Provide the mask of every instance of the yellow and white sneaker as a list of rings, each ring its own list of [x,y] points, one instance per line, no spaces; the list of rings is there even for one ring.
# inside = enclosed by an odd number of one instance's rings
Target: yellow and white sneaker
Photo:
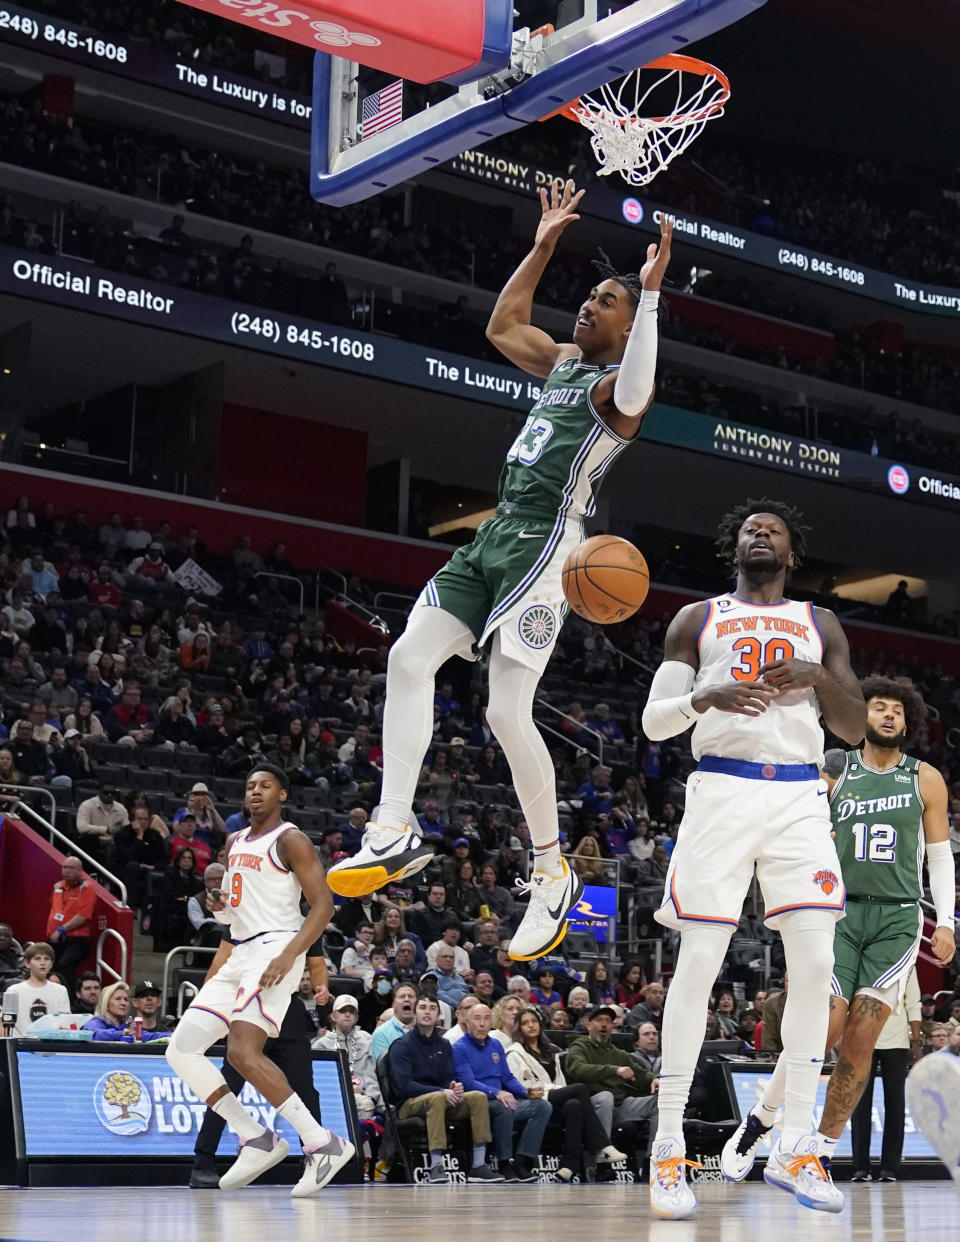
[[[530,897],[526,912],[510,943],[509,954],[512,959],[523,961],[534,960],[551,951],[564,937],[567,931],[567,916],[581,898],[584,886],[582,881],[563,859],[563,875],[554,878],[545,872],[534,871],[530,881],[519,883],[520,890],[529,892]]]
[[[366,827],[360,850],[355,855],[336,864],[327,871],[326,876],[329,887],[337,896],[358,897],[373,893],[387,884],[418,872],[428,865],[433,856],[433,850],[424,844],[420,829],[382,827],[370,821]]]

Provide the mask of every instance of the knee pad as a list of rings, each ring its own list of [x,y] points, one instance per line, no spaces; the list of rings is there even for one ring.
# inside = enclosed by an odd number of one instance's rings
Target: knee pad
[[[205,1055],[206,1050],[217,1039],[218,1031],[211,1032],[204,1024],[193,1021],[187,1016],[179,1024],[166,1050],[165,1057],[172,1070],[189,1086],[200,1099],[206,1100],[219,1089],[226,1085],[222,1074]]]

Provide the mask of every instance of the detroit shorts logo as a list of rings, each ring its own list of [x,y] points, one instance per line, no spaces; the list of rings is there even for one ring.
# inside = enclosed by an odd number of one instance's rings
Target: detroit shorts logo
[[[553,609],[546,605],[538,604],[528,608],[519,616],[518,631],[522,641],[532,648],[539,650],[549,646],[557,633],[557,621]]]
[[[829,896],[839,885],[839,879],[831,870],[820,870],[813,876],[813,882],[818,885],[824,894]]]

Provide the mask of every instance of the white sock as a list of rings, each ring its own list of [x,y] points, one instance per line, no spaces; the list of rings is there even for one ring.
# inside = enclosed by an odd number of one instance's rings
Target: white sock
[[[702,1022],[691,1017],[706,1013],[712,988],[723,961],[730,939],[732,928],[722,925],[688,923],[683,927],[675,974],[668,990],[664,1010],[662,1038],[663,1058],[658,1099],[658,1118],[657,1139],[674,1138],[683,1145],[683,1116],[703,1039]]]
[[[786,1079],[786,1062],[782,1055],[774,1067],[773,1073],[764,1091],[761,1102],[752,1111],[767,1124],[773,1124],[767,1121],[767,1116],[771,1114],[775,1115],[783,1103],[784,1099]]]
[[[786,1146],[790,1137],[795,1140],[814,1131],[813,1112],[828,1031],[835,920],[831,912],[824,910],[801,910],[780,917],[780,928],[789,976],[789,988],[781,1025],[784,1051],[780,1059],[785,1061],[784,1127],[781,1143]]]
[[[820,1156],[833,1159],[836,1149],[839,1140],[821,1134],[819,1135],[820,1145]]]
[[[455,654],[469,655],[473,640],[472,632],[457,618],[440,608],[423,607],[414,610],[405,632],[393,647],[389,655],[383,728],[383,781],[377,823],[381,826],[404,830],[409,826],[412,804],[424,757],[432,737],[435,675],[439,666]]]
[[[212,1105],[213,1110],[228,1123],[242,1140],[247,1141],[261,1137],[266,1131],[264,1127],[252,1118],[249,1113],[236,1096],[232,1092],[225,1095]]]
[[[300,1137],[304,1150],[323,1146],[330,1141],[330,1132],[318,1123],[303,1103],[299,1096],[293,1093],[277,1109],[278,1114],[286,1120]]]
[[[501,648],[500,631],[496,631],[490,662],[487,719],[509,763],[515,790],[530,831],[531,840],[535,853],[535,869],[557,877],[563,874],[559,846],[559,830],[555,771],[552,759],[542,736],[533,719],[533,704],[541,674],[505,654]]]
[[[547,846],[542,849],[538,848],[534,850],[534,871],[544,873],[554,878],[559,878],[564,875],[563,861],[559,846],[559,839],[554,844]]]
[[[766,1127],[772,1127],[776,1119],[778,1111],[778,1107],[768,1107],[762,1100],[750,1109],[751,1113]]]

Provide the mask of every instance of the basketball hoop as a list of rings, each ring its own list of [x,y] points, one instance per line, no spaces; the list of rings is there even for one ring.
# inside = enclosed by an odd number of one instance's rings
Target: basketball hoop
[[[628,74],[617,87],[602,85],[595,96],[585,95],[563,106],[557,113],[581,124],[591,131],[591,145],[599,164],[599,176],[619,173],[631,186],[647,185],[697,138],[707,122],[721,115],[730,97],[730,82],[722,71],[705,61],[679,54],[668,54]],[[645,116],[640,114],[650,96],[676,77],[676,97],[671,110],[662,116]],[[649,83],[650,70],[666,71]],[[699,80],[699,87],[693,88],[688,81],[691,75]]]

